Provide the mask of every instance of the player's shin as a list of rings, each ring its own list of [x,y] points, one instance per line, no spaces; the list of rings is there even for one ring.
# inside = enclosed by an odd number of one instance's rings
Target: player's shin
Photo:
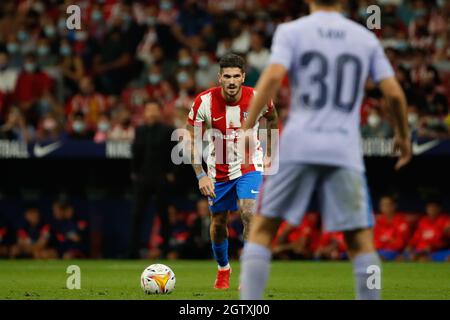
[[[369,253],[363,253],[355,256],[352,261],[353,265],[353,272],[355,281],[356,297],[357,300],[377,300],[381,299],[381,262],[376,251]]]
[[[270,219],[260,216],[255,216],[252,220],[252,225],[248,242],[245,244],[241,259],[241,272],[240,277],[241,299],[246,300],[255,300],[262,299],[264,289],[266,285],[270,269],[271,255],[270,244],[275,235],[280,223],[279,219]]]
[[[241,258],[240,290],[240,296],[242,300],[258,300],[262,299],[263,294],[269,274],[270,269],[271,255],[270,249],[257,243],[247,242],[244,248]]]

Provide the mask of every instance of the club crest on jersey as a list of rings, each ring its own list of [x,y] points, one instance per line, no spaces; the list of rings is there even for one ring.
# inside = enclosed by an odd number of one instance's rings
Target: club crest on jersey
[[[246,120],[248,116],[248,112],[243,112],[243,119]]]

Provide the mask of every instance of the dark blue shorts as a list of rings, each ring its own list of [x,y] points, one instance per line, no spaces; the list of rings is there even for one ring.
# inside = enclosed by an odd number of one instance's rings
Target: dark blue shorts
[[[256,199],[262,180],[262,173],[258,171],[254,171],[245,174],[235,179],[224,182],[218,182],[214,183],[216,198],[209,198],[209,206],[212,213],[231,211],[236,211],[238,208],[238,199]]]

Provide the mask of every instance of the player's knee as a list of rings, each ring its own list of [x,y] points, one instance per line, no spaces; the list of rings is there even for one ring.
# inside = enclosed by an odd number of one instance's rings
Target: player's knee
[[[373,234],[371,229],[362,229],[358,230],[347,231],[344,233],[348,251],[350,255],[354,255],[360,253],[371,252],[375,250],[373,243]]]
[[[225,215],[219,214],[217,215],[212,215],[211,220],[211,229],[214,231],[212,232],[218,233],[223,232],[227,227],[227,216]]]

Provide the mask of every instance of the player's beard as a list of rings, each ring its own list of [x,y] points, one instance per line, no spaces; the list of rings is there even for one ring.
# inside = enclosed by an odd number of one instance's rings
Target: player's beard
[[[235,100],[236,96],[240,93],[241,89],[241,85],[238,85],[234,86],[232,87],[234,88],[230,89],[230,86],[224,87],[224,91],[226,96],[228,99],[229,100]],[[230,93],[230,90],[232,90],[233,93]]]

